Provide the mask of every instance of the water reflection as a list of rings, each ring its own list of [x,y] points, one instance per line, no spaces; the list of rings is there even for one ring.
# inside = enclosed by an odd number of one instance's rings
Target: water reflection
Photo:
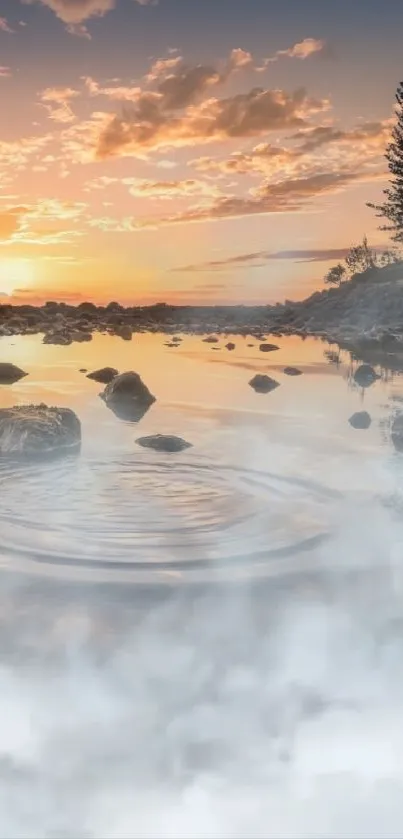
[[[82,420],[83,444],[80,460],[21,470],[7,465],[0,472],[3,502],[0,549],[6,566],[25,570],[33,559],[36,573],[58,567],[58,574],[80,573],[82,579],[197,580],[268,575],[300,567],[297,552],[311,546],[310,563],[315,564],[312,540],[330,536],[334,512],[347,487],[367,486],[368,458],[381,460],[389,449],[401,450],[397,402],[403,393],[400,379],[378,373],[364,376],[368,358],[353,359],[351,350],[330,347],[323,354],[323,342],[293,338],[279,341],[279,350],[267,360],[254,345],[234,340],[235,349],[215,357],[200,337],[184,336],[173,355],[165,345],[165,336],[137,335],[135,348],[108,336],[95,336],[91,344],[46,348],[34,337],[2,341],[4,357],[26,368],[29,375],[12,386],[0,390],[0,404],[40,401],[72,407]],[[137,371],[157,400],[154,404],[121,399],[100,400],[99,385],[78,371],[102,366]],[[193,446],[194,458],[137,449],[131,424],[140,422],[142,435],[169,434],[184,436]],[[277,387],[257,394],[249,385],[252,370],[258,381],[275,381]],[[291,378],[284,371],[296,365],[302,374]]]

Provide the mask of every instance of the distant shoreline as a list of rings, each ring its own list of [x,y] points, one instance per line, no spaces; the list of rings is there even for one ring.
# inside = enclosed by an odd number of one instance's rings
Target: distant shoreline
[[[114,301],[103,307],[90,302],[83,302],[75,306],[62,302],[47,302],[44,306],[0,304],[0,336],[43,334],[44,343],[65,345],[92,340],[92,336],[97,332],[120,336],[124,340],[130,340],[138,332],[159,332],[173,336],[177,333],[201,335],[241,335],[263,340],[267,335],[284,336],[316,337],[351,348],[357,345],[377,348],[381,351],[403,352],[403,268],[401,264],[369,270],[338,286],[316,292],[304,300],[296,302],[288,301],[274,305],[179,306],[162,303],[146,306],[124,306]]]

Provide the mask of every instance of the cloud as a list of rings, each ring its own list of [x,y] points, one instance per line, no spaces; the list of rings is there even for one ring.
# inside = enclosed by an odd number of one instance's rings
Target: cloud
[[[192,207],[183,212],[153,220],[138,223],[138,227],[208,221],[240,217],[275,213],[298,212],[311,203],[312,199],[323,195],[336,193],[346,186],[358,180],[361,175],[357,172],[351,172],[339,173],[329,172],[273,184],[264,183],[249,197],[228,196],[216,199],[210,206],[203,205]]]
[[[8,67],[4,66],[0,66],[0,78],[9,78],[11,75],[11,69]]]
[[[77,225],[84,216],[86,209],[86,203],[62,201],[55,199],[40,199],[34,202],[8,207],[0,215],[0,239],[6,244],[28,244],[37,246],[64,243],[73,243],[77,237],[85,234]]]
[[[24,2],[30,4],[35,3],[39,3],[51,9],[61,21],[68,25],[82,24],[86,20],[95,16],[102,16],[115,7],[115,0],[24,0]]]
[[[14,31],[10,26],[8,22],[5,17],[0,17],[0,31],[12,34],[14,33]]]
[[[100,133],[95,156],[101,160],[113,156],[136,156],[141,152],[172,147],[190,146],[199,143],[253,137],[275,130],[283,130],[293,126],[304,126],[308,117],[328,107],[328,102],[310,97],[303,88],[290,94],[284,91],[259,88],[223,99],[211,98],[204,101],[199,105],[190,107],[183,113],[172,113],[173,102],[180,100],[169,99],[162,92],[146,91],[141,93],[132,107],[125,110],[122,116],[113,115]],[[171,104],[167,110],[167,101]]]
[[[389,139],[393,121],[393,119],[387,119],[382,121],[364,123],[349,131],[335,128],[334,126],[319,126],[312,128],[301,129],[289,138],[300,142],[300,151],[305,152],[315,151],[322,146],[335,143],[360,145],[365,144],[366,148],[375,147],[375,149],[383,149]]]
[[[35,3],[39,3],[52,10],[61,21],[66,24],[68,31],[73,34],[88,38],[91,37],[83,23],[93,17],[102,17],[110,11],[114,9],[116,5],[116,0],[22,0],[25,4],[30,5]],[[156,5],[155,0],[134,0],[140,5]]]
[[[287,49],[279,50],[272,56],[264,59],[262,65],[255,68],[258,72],[264,71],[272,63],[276,62],[283,57],[293,58],[301,60],[304,60],[311,56],[316,54],[329,55],[329,49],[327,44],[325,41],[312,38],[306,38],[302,41],[296,43]]]
[[[159,200],[170,200],[174,198],[185,198],[196,195],[203,195],[213,197],[222,194],[214,184],[197,179],[172,180],[156,181],[138,178],[113,178],[105,176],[101,177],[88,182],[85,187],[86,191],[99,190],[104,189],[113,184],[120,184],[128,187],[129,193],[135,197],[153,198]]]
[[[25,209],[24,207],[15,207],[10,209],[6,212],[0,213],[0,241],[9,240],[19,231]]]
[[[318,249],[307,249],[276,251],[262,251],[251,253],[242,254],[224,259],[218,260],[213,260],[200,263],[192,264],[169,269],[172,272],[184,272],[199,273],[216,271],[218,272],[240,268],[261,267],[262,263],[274,260],[293,260],[304,263],[317,262],[321,262],[344,259],[349,251],[348,247],[344,248]]]
[[[79,95],[77,90],[67,87],[61,87],[57,88],[47,88],[42,92],[41,97],[42,102],[49,113],[49,118],[57,122],[64,123],[74,122],[75,116],[70,105],[71,100]]]

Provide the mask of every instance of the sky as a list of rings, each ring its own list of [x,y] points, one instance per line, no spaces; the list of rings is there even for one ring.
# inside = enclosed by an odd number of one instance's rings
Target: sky
[[[389,244],[374,213],[365,203],[380,200],[388,178],[384,154],[394,117],[394,94],[403,73],[401,54],[403,7],[401,0],[366,0],[365,6],[348,0],[147,0],[0,0],[0,93],[3,117],[0,124],[0,295],[7,301],[40,303],[48,299],[143,304],[163,301],[182,304],[253,304],[300,299],[323,285],[324,273],[366,234],[372,247]]]

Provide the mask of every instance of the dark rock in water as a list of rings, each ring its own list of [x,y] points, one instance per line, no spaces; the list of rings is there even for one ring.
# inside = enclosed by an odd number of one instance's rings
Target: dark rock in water
[[[0,409],[0,457],[40,457],[61,454],[68,454],[79,449],[81,442],[81,426],[80,421],[74,412],[67,408],[49,407],[44,404],[38,405],[26,405]]]
[[[178,343],[170,342],[166,342],[165,345],[166,346],[170,348],[178,348],[179,346],[179,344]]]
[[[280,348],[276,345],[268,343],[264,343],[260,344],[259,349],[262,352],[269,352],[277,350]]]
[[[10,384],[15,382],[28,375],[25,371],[11,363],[0,363],[0,384]]]
[[[124,340],[132,341],[132,330],[130,326],[127,325],[123,325],[118,327],[115,330],[115,334],[122,338]]]
[[[235,350],[236,346],[234,343],[230,342],[228,342],[225,346],[227,350],[231,351],[234,350]]]
[[[215,351],[221,351],[221,347],[214,347],[216,346],[210,348],[212,349],[210,350]]]
[[[70,335],[72,342],[87,342],[92,341],[92,333],[87,331],[81,330],[76,330],[72,332],[71,331]]]
[[[368,412],[364,411],[360,411],[353,414],[349,419],[349,423],[353,428],[361,430],[365,430],[369,428],[371,424],[371,418]]]
[[[213,336],[209,336],[201,340],[206,343],[218,343],[219,339],[217,337]]]
[[[391,430],[391,436],[393,444],[396,450],[403,453],[403,414],[398,414],[394,419],[392,423]]]
[[[362,387],[367,387],[373,384],[376,380],[380,378],[371,365],[367,364],[361,364],[357,369],[354,375],[354,379],[357,384]]]
[[[87,368],[80,368],[79,372],[82,373],[87,373]]]
[[[284,369],[284,373],[289,376],[297,376],[302,375],[302,371],[297,368],[290,366],[285,368]]]
[[[72,344],[72,338],[70,333],[66,332],[55,332],[53,333],[48,333],[44,335],[43,342],[45,344],[62,345],[66,346]]]
[[[121,419],[133,422],[138,422],[145,414],[156,399],[143,382],[140,376],[136,372],[130,371],[121,374],[112,379],[105,389],[100,395],[110,409]]]
[[[172,339],[172,342],[175,344],[182,342],[182,338],[178,336],[174,336]]]
[[[168,435],[157,434],[136,439],[136,443],[141,446],[147,448],[151,448],[157,451],[170,452],[178,452],[193,446],[191,444],[179,437]]]
[[[249,381],[249,385],[256,391],[260,393],[268,393],[276,389],[279,385],[279,383],[270,377],[264,374],[257,374]]]
[[[109,367],[105,367],[92,372],[87,375],[87,378],[103,384],[108,384],[117,376],[119,372],[117,369]]]

